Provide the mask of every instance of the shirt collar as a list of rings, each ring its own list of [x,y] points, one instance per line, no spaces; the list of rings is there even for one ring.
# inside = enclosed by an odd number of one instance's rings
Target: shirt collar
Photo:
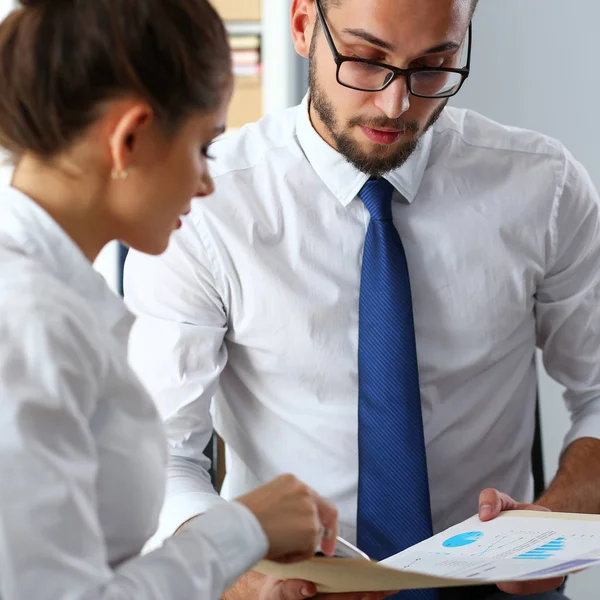
[[[98,317],[111,331],[120,336],[131,328],[134,319],[122,300],[109,288],[104,278],[95,270],[81,250],[49,214],[29,197],[12,187],[6,187],[0,194],[0,235],[17,251],[44,265],[54,276],[79,295],[83,297]]]
[[[347,206],[357,195],[369,177],[352,165],[336,150],[323,140],[314,128],[310,120],[309,111],[309,96],[307,95],[302,102],[297,113],[296,130],[300,145],[305,155],[319,177],[343,206]],[[409,203],[413,201],[419,189],[429,158],[432,143],[433,127],[421,139],[418,147],[403,166],[385,175],[386,179],[395,187]]]

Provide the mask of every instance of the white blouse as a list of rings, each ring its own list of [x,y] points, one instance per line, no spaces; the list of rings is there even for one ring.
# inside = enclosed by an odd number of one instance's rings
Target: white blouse
[[[162,424],[153,403],[126,363],[127,341],[133,318],[78,248],[45,211],[15,188],[0,189],[0,599],[5,600],[98,600],[102,599],[177,600],[216,598],[244,572],[252,567],[267,551],[267,539],[254,515],[239,503],[224,503],[198,518],[156,550],[140,556],[143,545],[156,530],[164,493],[168,455]]]

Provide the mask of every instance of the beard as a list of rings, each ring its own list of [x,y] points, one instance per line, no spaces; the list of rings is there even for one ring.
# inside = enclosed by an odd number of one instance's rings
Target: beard
[[[316,74],[315,45],[316,35],[312,36],[309,60],[309,78],[310,100],[311,104],[324,126],[330,134],[337,150],[351,164],[357,169],[373,178],[377,178],[404,165],[418,147],[421,138],[433,125],[439,118],[448,102],[448,98],[438,106],[424,127],[420,126],[418,122],[400,118],[390,119],[383,116],[379,117],[354,117],[348,121],[345,128],[339,127],[335,106],[319,84]],[[358,142],[349,134],[350,130],[357,126],[363,126],[373,128],[390,128],[414,135],[410,140],[398,144],[393,152],[389,152],[389,147],[382,145],[367,152],[363,150]]]

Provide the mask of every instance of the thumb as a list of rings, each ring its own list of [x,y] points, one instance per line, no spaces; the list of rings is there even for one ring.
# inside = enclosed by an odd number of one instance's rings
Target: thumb
[[[482,521],[488,521],[497,517],[503,509],[502,498],[500,493],[497,489],[488,488],[481,492],[479,500],[479,516]]]
[[[287,580],[276,582],[270,596],[270,600],[304,600],[316,595],[316,588],[313,583],[301,580]]]

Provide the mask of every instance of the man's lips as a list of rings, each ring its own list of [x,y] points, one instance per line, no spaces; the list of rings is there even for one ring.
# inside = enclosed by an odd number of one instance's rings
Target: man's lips
[[[404,133],[403,131],[393,130],[384,130],[372,128],[364,126],[359,126],[367,138],[376,143],[384,145],[390,145],[396,143],[401,138]]]

